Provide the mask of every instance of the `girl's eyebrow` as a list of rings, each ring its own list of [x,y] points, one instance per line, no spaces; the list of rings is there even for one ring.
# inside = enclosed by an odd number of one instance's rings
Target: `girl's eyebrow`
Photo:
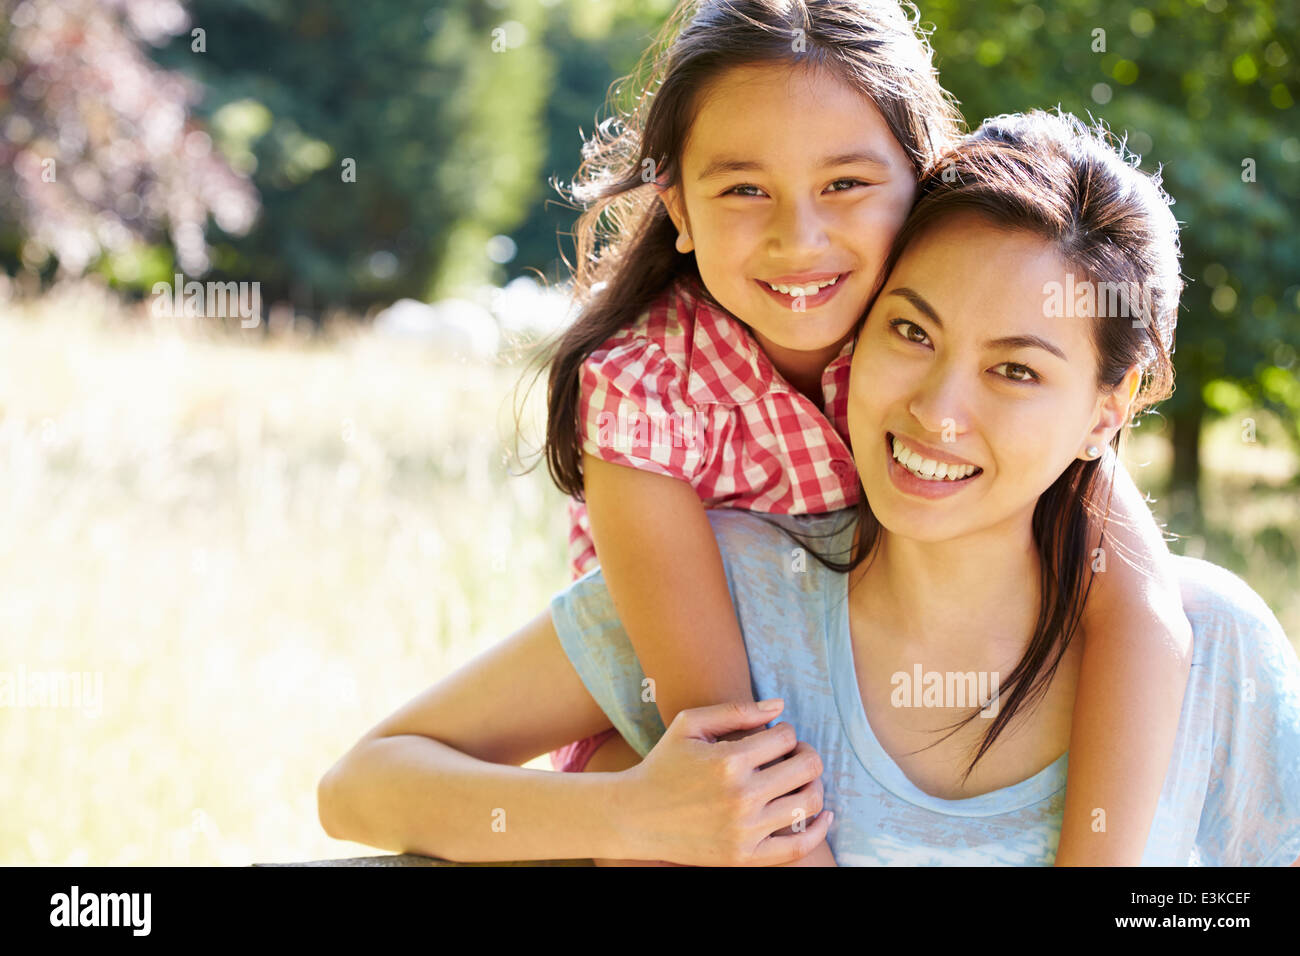
[[[985,341],[981,346],[986,349],[1007,348],[1011,349],[1024,348],[1039,348],[1064,361],[1068,361],[1065,353],[1051,342],[1039,336],[1027,333],[1002,337]],[[931,321],[942,331],[944,327],[942,321],[927,300],[914,290],[908,287],[900,287],[891,290],[887,295],[901,297],[910,303]]]
[[[743,171],[766,172],[768,168],[758,161],[724,155],[712,159],[696,179],[702,181],[730,173]],[[887,170],[891,167],[891,163],[881,154],[868,148],[824,157],[819,165],[819,169],[858,164],[877,166]]]

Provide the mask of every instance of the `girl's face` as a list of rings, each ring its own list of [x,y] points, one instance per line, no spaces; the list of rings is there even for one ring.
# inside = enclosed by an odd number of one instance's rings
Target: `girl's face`
[[[730,69],[703,95],[683,153],[681,185],[665,190],[662,197],[679,231],[678,250],[695,252],[701,279],[720,304],[748,325],[779,368],[782,356],[840,351],[866,306],[893,238],[910,208],[916,184],[911,164],[879,111],[869,100],[825,72],[796,67],[757,65]],[[836,284],[818,293],[814,287],[837,276]],[[799,287],[783,293],[770,286]]]
[[[962,211],[936,223],[907,247],[871,309],[854,350],[847,420],[858,470],[872,511],[886,530],[917,540],[940,541],[995,528],[1027,532],[1037,498],[1091,445],[1101,449],[1125,421],[1140,375],[1136,365],[1114,390],[1098,390],[1092,316],[1053,317],[1047,305],[1051,288],[1067,288],[1066,274],[1074,272],[1047,241],[1031,234],[998,229],[981,216]],[[895,441],[901,453],[920,477],[895,458]],[[1086,277],[1074,274],[1077,289]]]

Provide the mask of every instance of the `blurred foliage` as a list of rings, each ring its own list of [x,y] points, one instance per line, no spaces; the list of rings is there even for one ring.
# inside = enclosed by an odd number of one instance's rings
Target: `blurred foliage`
[[[185,27],[184,9],[173,0],[0,0],[0,265],[10,272],[22,269],[48,276],[82,274],[93,262],[116,262],[119,271],[137,278],[147,270],[170,277],[173,259],[185,271],[202,272],[210,266],[204,231],[209,214],[229,233],[247,231],[256,211],[256,195],[250,184],[212,153],[210,136],[186,114],[202,93],[195,82],[159,68],[142,50],[142,43],[159,43]],[[156,266],[144,271],[138,264],[147,258]]]
[[[483,251],[488,239],[515,226],[538,196],[543,134],[538,115],[551,82],[552,56],[535,38],[544,11],[532,0],[452,0],[428,6],[403,0],[306,0],[288,5],[274,0],[190,0],[188,10],[206,32],[206,51],[196,54],[188,41],[170,44],[157,59],[202,81],[208,93],[198,113],[210,122],[218,145],[237,167],[248,171],[262,198],[265,215],[248,237],[220,242],[219,270],[232,280],[256,276],[266,300],[289,299],[304,313],[335,305],[360,309],[401,297],[432,298],[492,273]]]

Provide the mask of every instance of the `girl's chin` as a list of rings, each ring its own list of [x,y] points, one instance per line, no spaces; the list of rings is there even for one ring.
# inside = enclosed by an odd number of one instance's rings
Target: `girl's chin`
[[[763,348],[769,352],[800,353],[811,354],[820,353],[834,346],[841,346],[852,332],[852,325],[828,320],[822,317],[795,312],[783,323],[779,319],[775,322],[746,323],[754,332]]]

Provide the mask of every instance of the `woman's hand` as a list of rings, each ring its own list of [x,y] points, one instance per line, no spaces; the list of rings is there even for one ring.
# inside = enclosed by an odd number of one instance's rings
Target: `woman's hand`
[[[781,711],[782,702],[768,712],[751,702],[737,702],[680,711],[652,751],[637,766],[621,772],[625,779],[622,802],[636,846],[623,856],[704,866],[779,865],[805,856],[826,838],[832,814],[823,812],[822,762],[811,746],[797,740],[792,725],[780,724],[735,741],[718,739],[735,731],[762,727]],[[803,828],[787,835],[774,835],[794,824]]]

